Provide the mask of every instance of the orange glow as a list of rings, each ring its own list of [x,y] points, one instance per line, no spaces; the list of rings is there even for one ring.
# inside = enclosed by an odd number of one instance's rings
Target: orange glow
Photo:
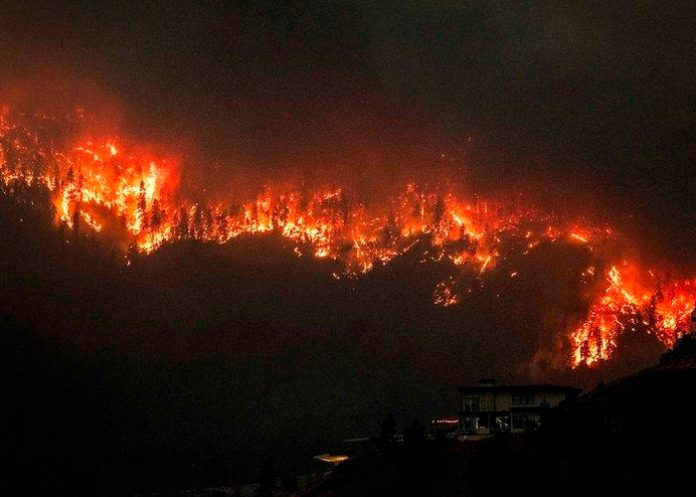
[[[433,291],[433,303],[446,308],[460,303],[465,273],[481,279],[497,268],[515,246],[522,256],[548,243],[581,243],[588,252],[616,235],[610,227],[564,223],[553,216],[526,207],[488,200],[468,199],[440,186],[431,190],[412,183],[377,207],[364,205],[345,188],[329,188],[306,192],[271,186],[229,209],[221,202],[195,203],[177,196],[178,166],[173,160],[137,153],[114,138],[73,143],[61,148],[45,142],[28,126],[13,122],[6,108],[0,115],[0,185],[6,194],[30,187],[45,190],[55,211],[55,222],[82,233],[89,232],[117,239],[124,250],[131,246],[143,253],[151,253],[163,245],[187,238],[222,244],[242,234],[274,232],[293,242],[298,257],[304,253],[339,263],[334,278],[359,276],[407,252],[419,243],[426,247],[427,259],[451,264],[460,274],[437,283]],[[584,280],[600,279],[602,286],[591,299],[587,316],[567,332],[571,351],[569,366],[591,366],[612,356],[621,332],[640,326],[670,347],[686,326],[696,298],[696,279],[678,282],[657,280],[654,270],[643,270],[636,262],[616,262],[603,274],[593,265],[581,273]],[[518,276],[518,270],[508,270],[510,279]]]
[[[571,366],[576,367],[581,365],[590,366],[600,361],[605,361],[609,359],[617,345],[617,340],[621,333],[641,327],[652,333],[666,346],[671,347],[679,336],[688,330],[690,316],[696,300],[696,280],[686,280],[679,282],[646,282],[654,276],[654,271],[643,271],[635,265],[625,263],[621,270],[615,265],[610,268],[606,276],[606,286],[603,292],[593,300],[587,318],[571,332],[570,337],[572,352]]]
[[[589,241],[589,235],[583,232],[572,231],[569,235],[570,238],[576,241],[578,241],[582,243],[588,243]]]

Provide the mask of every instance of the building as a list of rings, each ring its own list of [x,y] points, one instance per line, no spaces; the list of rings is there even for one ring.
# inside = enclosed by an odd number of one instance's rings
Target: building
[[[461,387],[457,390],[462,394],[462,409],[460,413],[460,434],[467,436],[484,436],[499,432],[520,432],[538,427],[540,422],[541,414],[544,410],[557,405],[564,400],[575,397],[580,393],[580,389],[568,386],[546,385],[520,385],[508,386],[498,385],[492,380],[482,380],[477,386]]]

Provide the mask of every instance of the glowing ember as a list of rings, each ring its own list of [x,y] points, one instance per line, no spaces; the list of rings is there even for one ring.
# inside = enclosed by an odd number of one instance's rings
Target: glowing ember
[[[100,141],[68,144],[62,147],[35,130],[44,117],[30,116],[28,124],[5,110],[0,117],[0,179],[3,192],[22,200],[27,191],[45,193],[55,211],[55,220],[76,231],[87,230],[102,234],[109,233],[126,248],[132,246],[144,253],[152,253],[164,244],[184,239],[223,243],[244,233],[275,232],[296,243],[295,253],[302,256],[301,246],[309,246],[314,257],[336,260],[344,269],[334,277],[356,276],[411,250],[420,240],[427,243],[426,255],[433,261],[447,261],[461,270],[461,274],[438,283],[433,292],[433,303],[446,307],[460,303],[462,296],[458,289],[465,278],[481,276],[496,269],[502,254],[516,250],[523,256],[545,243],[580,243],[591,251],[613,235],[611,228],[565,224],[557,219],[530,209],[477,200],[471,203],[444,188],[430,192],[412,183],[378,209],[365,207],[341,187],[306,194],[288,189],[266,188],[262,193],[234,208],[225,208],[222,203],[193,203],[175,198],[178,174],[173,161],[129,152],[127,146],[111,138]],[[591,265],[581,275],[587,280],[604,278],[599,294],[591,301],[587,317],[569,333],[571,367],[588,366],[610,358],[623,331],[641,326],[669,347],[684,329],[696,298],[696,279],[679,282],[658,281],[653,271],[644,271],[633,263],[616,263],[603,276]],[[520,272],[512,270],[508,276],[515,279]]]
[[[448,282],[441,282],[437,284],[433,294],[433,302],[438,305],[441,305],[445,307],[456,304],[460,302],[460,297],[452,288],[453,280],[450,279]]]

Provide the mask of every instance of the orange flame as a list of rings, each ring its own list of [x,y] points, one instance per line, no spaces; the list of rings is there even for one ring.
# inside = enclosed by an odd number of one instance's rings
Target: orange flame
[[[221,244],[244,233],[276,232],[297,244],[296,253],[302,255],[299,245],[309,245],[314,256],[339,261],[344,271],[334,276],[356,276],[369,271],[377,264],[386,264],[422,240],[429,242],[427,253],[432,260],[444,260],[480,276],[496,267],[504,240],[516,240],[524,256],[541,245],[565,240],[586,245],[589,251],[613,235],[613,229],[564,224],[532,209],[512,208],[491,202],[470,202],[448,191],[426,191],[412,183],[378,210],[368,208],[350,197],[343,188],[326,189],[303,195],[295,191],[268,188],[236,209],[225,209],[222,203],[206,204],[175,200],[177,169],[173,161],[127,153],[127,147],[113,139],[78,144],[64,152],[56,152],[53,143],[44,143],[31,128],[11,121],[8,109],[0,115],[0,184],[5,192],[19,191],[21,185],[46,189],[55,208],[56,222],[77,230],[80,222],[96,233],[118,230],[127,234],[127,243],[148,254],[167,243],[189,238]],[[610,358],[623,331],[641,325],[669,347],[684,329],[696,297],[696,280],[672,283],[658,282],[653,272],[644,272],[635,264],[613,264],[605,276],[604,289],[593,299],[586,318],[569,332],[570,367],[590,366]],[[433,303],[446,307],[460,303],[459,278],[452,277],[435,285]],[[590,265],[582,276],[595,278],[596,268]],[[510,279],[518,276],[517,269],[509,273]]]
[[[696,298],[696,280],[687,280],[667,283],[654,281],[654,271],[643,272],[637,266],[626,263],[621,270],[615,265],[610,268],[606,277],[607,288],[591,304],[588,317],[571,332],[570,339],[572,350],[571,366],[576,367],[581,365],[590,366],[600,361],[608,360],[616,348],[618,336],[628,329],[635,331],[639,326],[654,334],[665,346],[672,347],[679,336],[688,330],[689,317],[693,311]],[[647,285],[645,275],[653,280]]]

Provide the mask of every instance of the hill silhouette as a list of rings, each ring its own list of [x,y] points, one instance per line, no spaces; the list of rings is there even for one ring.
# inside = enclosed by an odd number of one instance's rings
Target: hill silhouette
[[[449,497],[506,495],[526,488],[535,495],[691,495],[696,487],[689,451],[696,439],[696,430],[690,422],[696,406],[696,336],[687,335],[661,357],[659,364],[608,384],[601,384],[587,394],[565,402],[546,412],[539,430],[519,435],[501,434],[483,441],[462,443],[442,438],[424,442],[415,450],[406,442],[375,450],[340,465],[326,480],[302,495],[306,497],[408,496]]]
[[[557,245],[539,248],[532,257],[501,263],[515,265],[521,275],[512,281],[504,269],[482,281],[472,279],[472,293],[459,305],[446,308],[432,306],[432,288],[452,270],[445,262],[424,261],[419,247],[361,278],[335,280],[336,263],[295,254],[291,245],[276,235],[242,236],[222,246],[191,241],[172,244],[149,256],[134,256],[127,266],[118,251],[86,233],[78,234],[53,228],[49,215],[0,195],[0,314],[4,317],[2,359],[6,369],[3,404],[17,406],[5,414],[10,453],[22,454],[7,486],[42,491],[70,488],[73,493],[88,493],[104,483],[106,493],[193,488],[240,480],[253,481],[265,460],[272,460],[279,471],[290,474],[305,470],[314,455],[348,437],[370,434],[386,412],[392,411],[401,423],[457,411],[456,385],[487,375],[503,379],[548,378],[588,384],[602,377],[602,370],[570,371],[551,362],[534,362],[541,348],[560,356],[558,331],[577,304],[577,272],[585,266],[587,255],[575,248]],[[54,478],[30,478],[49,469]]]

